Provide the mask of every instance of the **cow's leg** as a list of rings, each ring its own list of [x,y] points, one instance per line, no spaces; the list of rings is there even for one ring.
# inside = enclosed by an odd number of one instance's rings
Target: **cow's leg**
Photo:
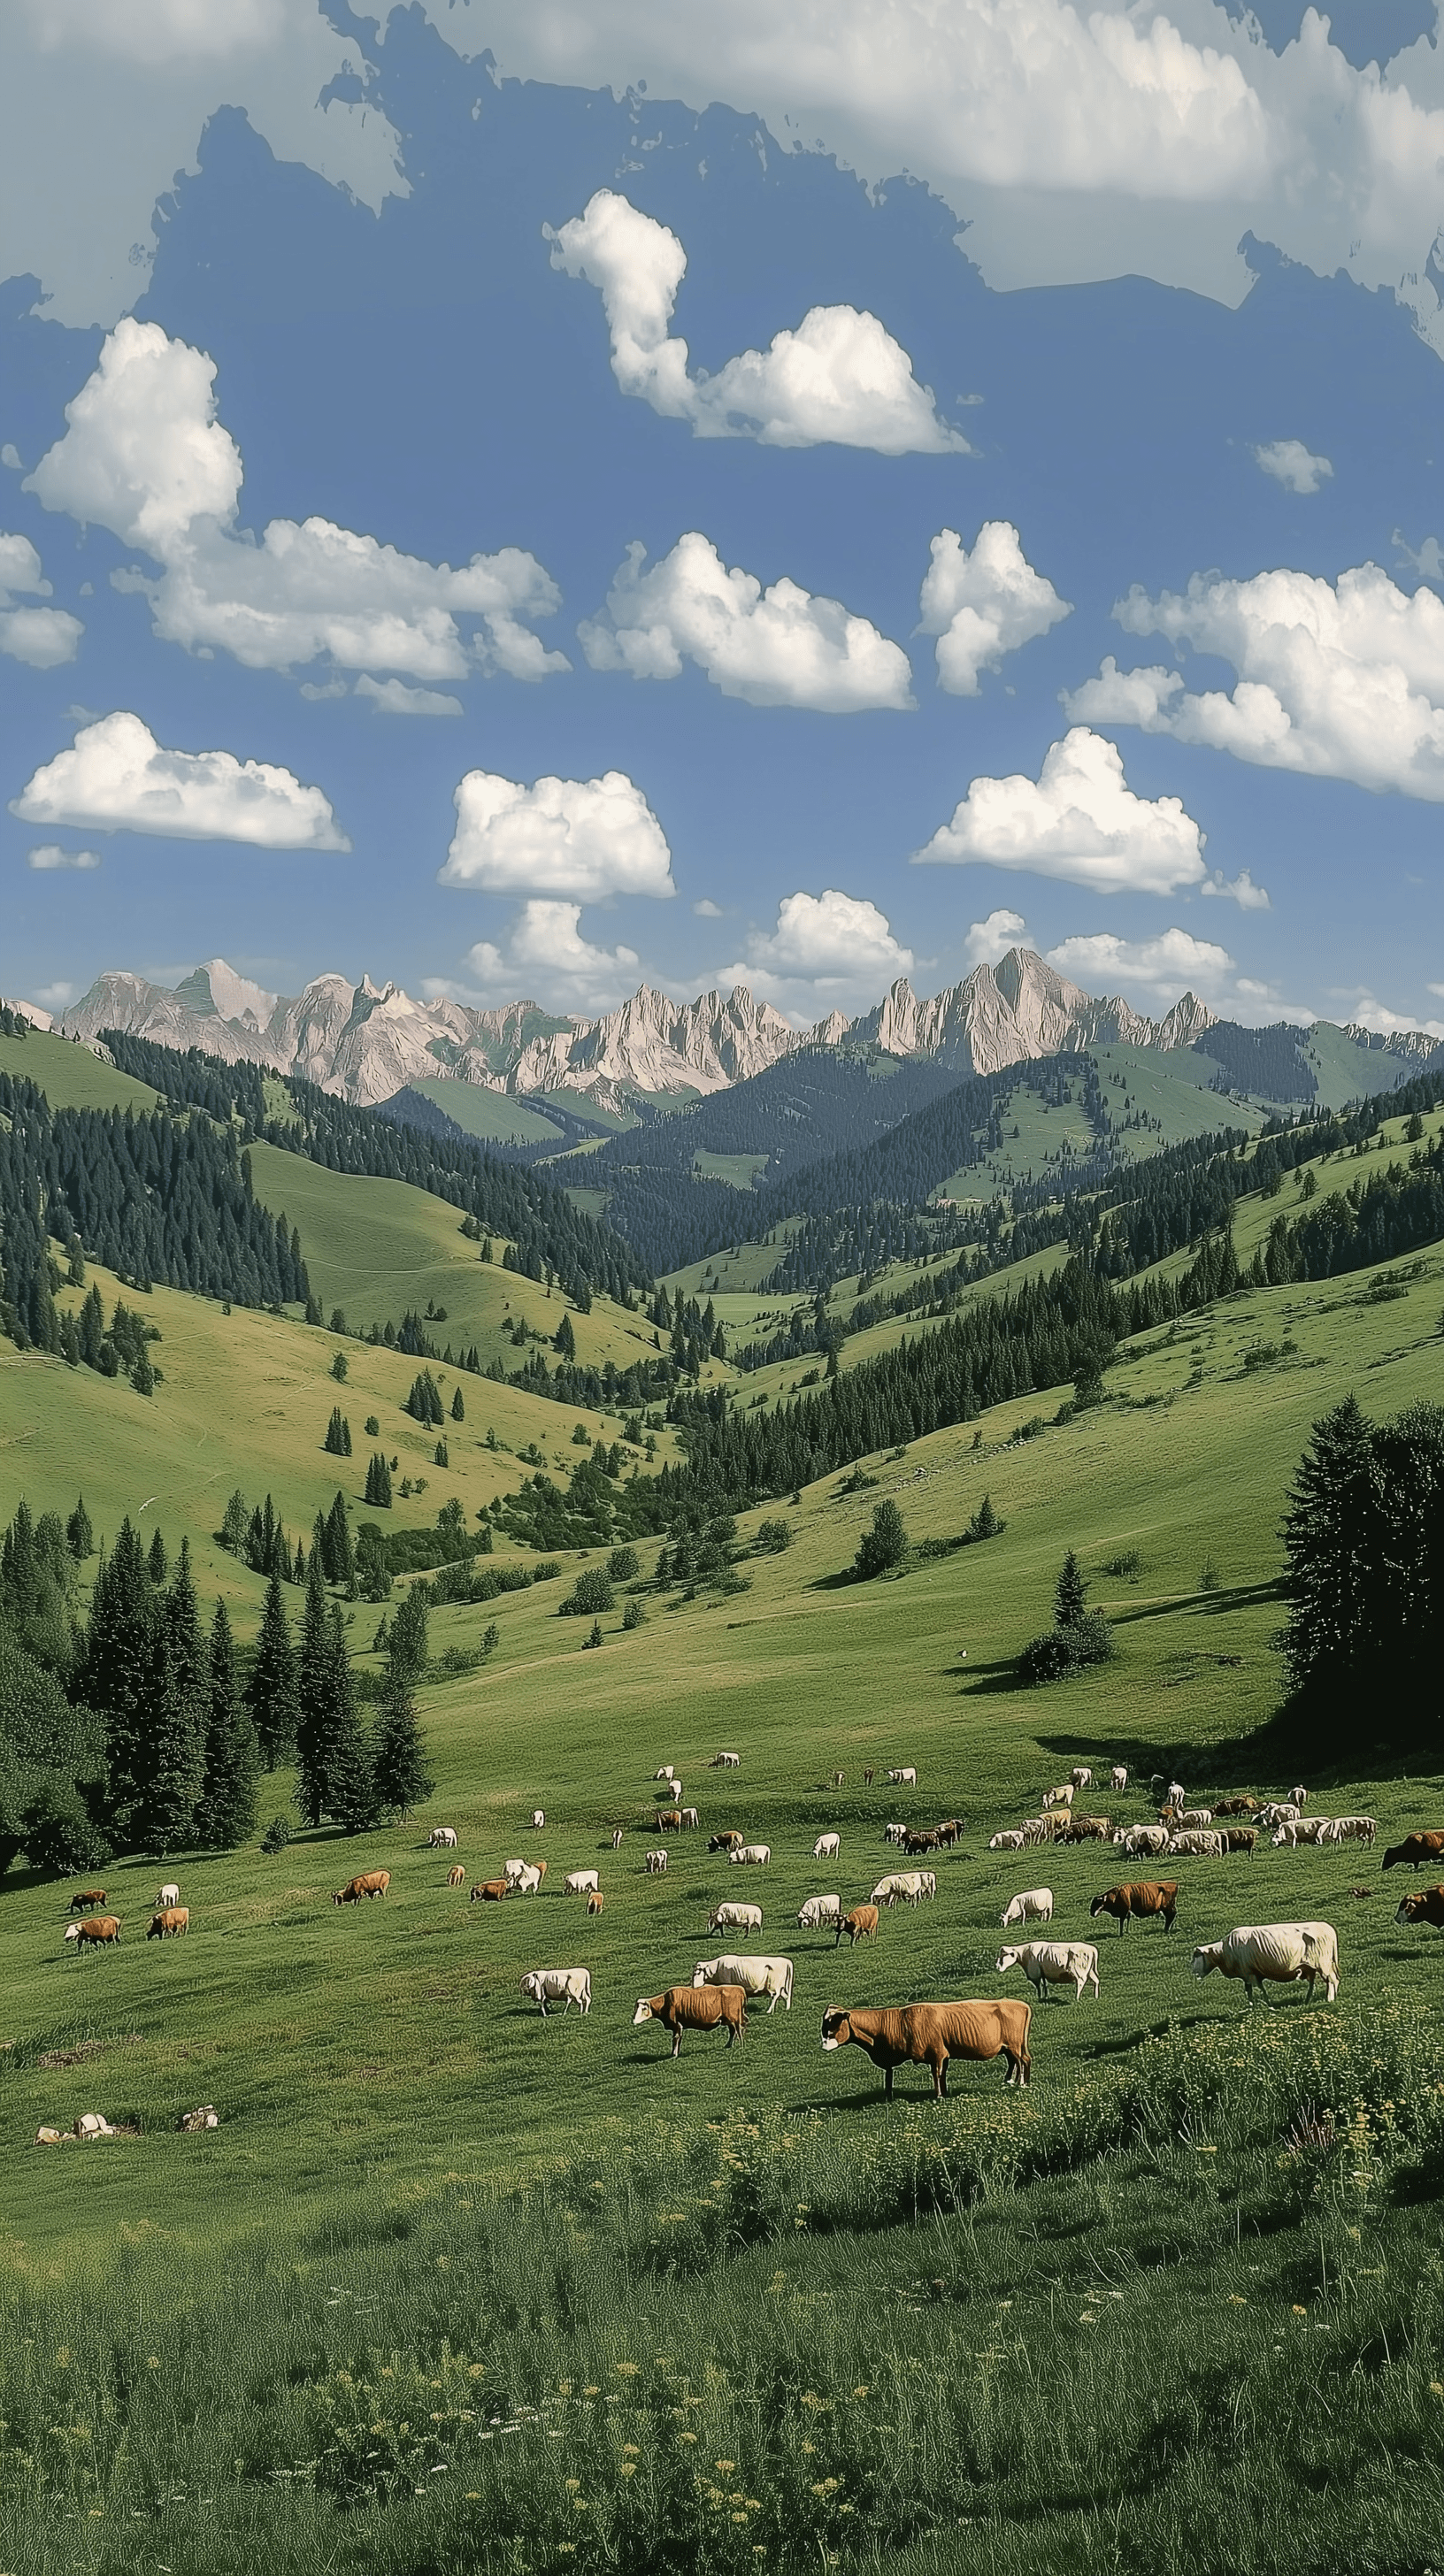
[[[671,2056],[674,2060],[679,2056],[682,2038],[682,2032],[680,2026],[674,2032],[671,2052]]]
[[[886,2100],[893,2099],[894,2085],[894,2070],[890,2064],[884,2069],[885,2082],[884,2087]]]
[[[935,2099],[947,2099],[948,2088],[947,2079],[949,2059],[945,2053],[934,2061],[934,2091]]]

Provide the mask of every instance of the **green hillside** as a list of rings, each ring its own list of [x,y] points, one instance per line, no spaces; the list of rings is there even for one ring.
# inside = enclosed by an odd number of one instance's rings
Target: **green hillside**
[[[478,1084],[445,1078],[423,1078],[411,1082],[408,1087],[433,1103],[466,1132],[483,1142],[530,1144],[561,1141],[564,1132],[559,1125],[506,1094],[489,1090]]]
[[[148,1085],[122,1073],[81,1044],[33,1029],[24,1040],[0,1035],[0,1073],[31,1082],[42,1090],[55,1108],[132,1108],[138,1112],[154,1110],[159,1097]]]

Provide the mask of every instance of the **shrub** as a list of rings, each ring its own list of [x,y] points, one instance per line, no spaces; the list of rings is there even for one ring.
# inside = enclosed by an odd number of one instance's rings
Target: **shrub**
[[[599,1619],[594,1621],[586,1641],[586,1648],[600,1648],[604,1641]]]
[[[624,1608],[622,1623],[624,1631],[634,1631],[644,1623],[645,1617],[644,1607],[640,1598],[633,1596],[627,1602]]]
[[[73,1783],[59,1780],[42,1788],[25,1809],[22,1818],[27,1856],[34,1868],[66,1874],[98,1868],[111,1858],[111,1845],[93,1823]]]
[[[611,1611],[616,1604],[611,1578],[606,1568],[599,1565],[586,1568],[578,1577],[571,1592],[559,1605],[557,1615],[592,1615]]]
[[[860,1543],[855,1560],[857,1575],[863,1579],[871,1579],[898,1566],[907,1554],[908,1544],[906,1529],[896,1503],[889,1498],[875,1508],[872,1524]]]
[[[1019,1678],[1030,1688],[1070,1678],[1086,1667],[1112,1659],[1115,1650],[1112,1632],[1102,1612],[1085,1610],[1075,1625],[1054,1628],[1028,1642],[1018,1659]]]
[[[758,1526],[755,1543],[761,1551],[781,1553],[792,1544],[792,1534],[789,1523],[780,1518],[766,1518]]]
[[[1118,1552],[1104,1562],[1102,1570],[1109,1578],[1136,1579],[1142,1573],[1142,1560],[1140,1552],[1135,1548]]]
[[[291,1838],[291,1831],[288,1819],[278,1814],[271,1822],[261,1840],[260,1849],[267,1856],[277,1856],[287,1848]]]
[[[612,1581],[618,1583],[635,1579],[639,1572],[639,1562],[635,1548],[629,1545],[622,1545],[612,1550],[608,1560],[607,1571]]]

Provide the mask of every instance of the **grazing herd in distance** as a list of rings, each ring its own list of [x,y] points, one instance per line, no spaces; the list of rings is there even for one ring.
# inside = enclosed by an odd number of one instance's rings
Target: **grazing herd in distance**
[[[1300,1783],[1287,1800],[1259,1800],[1242,1792],[1190,1807],[1183,1785],[1156,1774],[1149,1787],[1163,1801],[1155,1824],[1126,1826],[1073,1813],[1074,1797],[1094,1784],[1091,1768],[1078,1765],[1069,1780],[1043,1792],[1037,1815],[991,1836],[990,1852],[1105,1840],[1126,1852],[1208,1859],[1253,1852],[1263,1829],[1277,1849],[1319,1848],[1347,1840],[1373,1845],[1379,1828],[1369,1816],[1304,1817],[1309,1792]],[[1032,2003],[974,1998],[876,2008],[828,2007],[822,2018],[822,2047],[829,2052],[856,2044],[884,2074],[887,2097],[898,2066],[927,2066],[935,2100],[946,2098],[949,2061],[1005,2058],[1008,2087],[1029,2083]],[[792,2010],[795,1968],[789,1956],[726,1952],[696,1962],[690,1981],[637,2000],[632,2024],[660,2023],[678,2057],[685,2033],[725,2033],[729,2049],[747,2034],[749,2002]],[[1189,1967],[1198,1980],[1217,1972],[1243,1983],[1248,2003],[1275,1984],[1300,1984],[1332,2003],[1339,1987],[1338,1933],[1326,1921],[1301,1921],[1236,1928],[1193,1949]],[[806,1897],[795,1918],[802,1931],[833,1930],[835,1943],[877,1939],[881,1910],[929,1903],[938,1895],[935,1869],[889,1871],[849,1910],[836,1891]],[[1028,1938],[1000,1949],[994,1971],[1002,1977],[1020,1969],[1041,2005],[1051,1990],[1072,1990],[1074,2003],[1101,1993],[1098,1947],[1078,1938]],[[1123,1936],[1134,1920],[1176,1928],[1179,1881],[1122,1881],[1092,1898],[1090,1917],[1111,1916]],[[593,1982],[586,1966],[533,1968],[521,1981],[521,1995],[541,2013],[590,2014]],[[64,1938],[79,1953],[117,1946],[123,1929],[101,1886],[73,1894]],[[468,1902],[499,1902],[543,1892],[549,1862],[507,1858],[500,1876],[473,1883]],[[957,1850],[965,1828],[960,1817],[930,1828],[888,1823],[884,1843],[911,1856]],[[1000,1916],[1005,1934],[1053,1925],[1054,1889],[1040,1885],[1014,1894]],[[1444,1829],[1414,1831],[1383,1853],[1382,1868],[1444,1866]],[[699,1829],[698,1813],[682,1806],[682,1782],[667,1763],[655,1774],[658,1828]],[[710,1837],[707,1852],[734,1866],[769,1867],[773,1850],[730,1827]],[[191,1921],[176,1881],[158,1889],[146,1940],[186,1934]],[[761,1904],[722,1899],[707,1917],[710,1931],[759,1935],[764,1918]],[[1444,1883],[1403,1897],[1394,1919],[1444,1929]],[[358,1873],[332,1895],[337,1908],[387,1896],[392,1872],[379,1868]],[[596,1919],[605,1906],[598,1867],[566,1871],[560,1886]],[[839,1860],[843,1836],[827,1828],[812,1843],[813,1860]],[[424,1848],[454,1853],[460,1845],[456,1828],[438,1825]],[[653,1846],[642,1857],[643,1875],[666,1875],[668,1850]],[[888,1785],[917,1787],[917,1770],[909,1764],[885,1772]],[[1107,1777],[1115,1795],[1127,1790],[1127,1766],[1113,1765]],[[466,1869],[453,1861],[444,1884],[453,1891],[466,1884]],[[714,1755],[709,1768],[741,1769],[739,1754]],[[1221,1828],[1214,1820],[1242,1816],[1255,1821]],[[545,1810],[535,1808],[531,1827],[546,1830]],[[841,1789],[846,1775],[834,1771],[828,1786]]]

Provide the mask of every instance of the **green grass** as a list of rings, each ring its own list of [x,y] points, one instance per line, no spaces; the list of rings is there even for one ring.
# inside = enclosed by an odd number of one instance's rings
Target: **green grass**
[[[564,1131],[554,1122],[507,1095],[475,1083],[445,1078],[416,1079],[408,1086],[433,1103],[466,1132],[482,1141],[527,1144],[561,1139]]]
[[[123,1073],[94,1054],[88,1046],[34,1030],[26,1039],[0,1037],[0,1071],[31,1082],[44,1092],[54,1108],[132,1108],[139,1114],[157,1107],[160,1097],[147,1085]]]

